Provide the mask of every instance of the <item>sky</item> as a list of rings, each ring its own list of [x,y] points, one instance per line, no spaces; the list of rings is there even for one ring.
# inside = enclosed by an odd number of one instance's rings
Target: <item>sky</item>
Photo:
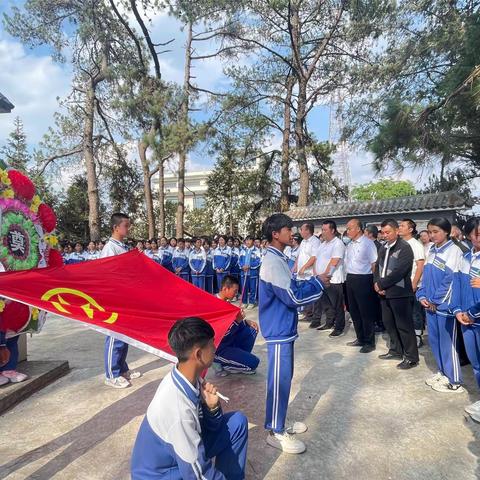
[[[68,63],[62,64],[55,63],[49,55],[48,48],[42,47],[29,49],[16,39],[11,37],[0,23],[0,91],[16,106],[11,114],[0,114],[0,147],[4,143],[12,129],[15,116],[19,116],[23,121],[28,142],[31,148],[35,146],[53,123],[53,114],[59,110],[58,99],[67,95],[70,89],[71,69]],[[170,51],[160,57],[162,75],[165,80],[183,82],[183,45],[186,37],[179,22],[162,11],[152,18],[152,37],[159,42],[175,39],[169,47]],[[194,72],[196,84],[200,87],[215,91],[224,89],[229,86],[223,74],[224,65],[221,60],[215,58],[195,63]],[[371,165],[372,159],[371,155],[360,147],[355,147],[350,157],[351,178],[354,184],[366,183],[376,179]],[[329,106],[319,105],[313,109],[309,118],[309,128],[319,140],[328,140],[329,130]],[[203,148],[192,153],[187,166],[189,170],[207,170],[213,167],[214,161]],[[417,185],[425,183],[431,171],[406,171],[400,175],[389,175],[395,178],[411,179]],[[22,5],[23,0],[0,0],[0,14],[8,12],[12,5]],[[216,46],[212,44],[205,44],[199,52],[213,52]]]

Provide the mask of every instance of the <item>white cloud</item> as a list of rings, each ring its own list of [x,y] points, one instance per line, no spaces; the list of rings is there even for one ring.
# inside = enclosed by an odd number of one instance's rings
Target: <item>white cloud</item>
[[[16,106],[11,114],[0,114],[0,144],[2,144],[13,128],[13,120],[17,115],[23,120],[28,141],[30,145],[38,143],[48,126],[53,124],[53,114],[58,108],[57,96],[63,97],[68,93],[72,74],[67,66],[55,64],[49,56],[37,56],[25,50],[21,43],[10,39],[0,38],[0,84],[1,92]]]

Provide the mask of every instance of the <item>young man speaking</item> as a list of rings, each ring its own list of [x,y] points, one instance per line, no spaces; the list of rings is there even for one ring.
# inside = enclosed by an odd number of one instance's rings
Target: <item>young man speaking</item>
[[[305,444],[292,434],[305,432],[307,428],[303,423],[297,422],[291,427],[286,429],[285,424],[293,372],[294,350],[294,342],[297,337],[298,307],[310,304],[319,299],[329,281],[329,277],[324,274],[299,282],[292,280],[291,272],[288,265],[288,257],[283,253],[286,246],[291,245],[293,221],[286,214],[274,214],[266,219],[263,225],[263,232],[269,243],[260,271],[259,298],[259,319],[262,334],[266,341],[268,350],[266,413],[265,428],[270,432],[267,438],[268,444],[287,453],[298,454],[306,450]]]

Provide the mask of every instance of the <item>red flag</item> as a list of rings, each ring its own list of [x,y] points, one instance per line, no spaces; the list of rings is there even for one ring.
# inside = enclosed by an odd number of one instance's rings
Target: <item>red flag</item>
[[[219,343],[227,330],[238,315],[239,309],[194,286],[168,271],[136,250],[122,255],[72,265],[15,272],[0,273],[0,296],[86,323],[94,329],[172,361],[176,360],[168,344],[167,335],[174,322],[184,317],[197,316],[209,322],[215,330],[215,345]]]

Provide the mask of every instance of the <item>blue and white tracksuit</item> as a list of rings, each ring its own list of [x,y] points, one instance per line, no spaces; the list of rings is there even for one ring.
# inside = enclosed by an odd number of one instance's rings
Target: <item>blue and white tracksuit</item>
[[[209,293],[213,294],[214,293],[214,277],[215,273],[213,267],[213,250],[209,249],[206,253],[206,257],[205,278],[205,290]]]
[[[126,360],[128,352],[128,344],[120,340],[115,339],[112,337],[106,337],[105,342],[104,358],[105,368],[105,376],[110,379],[116,378],[128,372],[129,368]],[[112,238],[110,238],[105,245],[100,254],[100,258],[104,258],[119,255],[128,252],[128,247],[124,244]]]
[[[245,247],[240,253],[239,264],[241,271],[241,277],[240,288],[243,295],[241,301],[242,303],[254,305],[257,303],[258,283],[259,270],[262,260],[261,251],[257,247],[253,246],[250,248]],[[245,267],[249,267],[247,271],[242,270]]]
[[[243,320],[239,323],[233,322],[225,334],[216,350],[215,361],[221,365],[224,370],[232,372],[251,371],[255,371],[260,361],[258,357],[251,353],[257,336],[257,331]]]
[[[172,262],[173,252],[173,248],[169,246],[165,246],[167,247],[161,247],[160,246],[159,251],[161,254],[161,265],[165,268],[170,271],[173,271]]]
[[[297,246],[298,247],[292,248],[290,250],[288,256],[288,264],[291,272],[293,269],[299,253],[299,247]]]
[[[73,252],[67,256],[65,260],[65,264],[69,265],[72,264],[82,263],[86,261],[85,254],[84,252],[79,253],[77,252]]]
[[[230,274],[230,275],[234,276],[237,280],[240,280],[240,273],[239,258],[241,251],[239,248],[235,247],[234,246],[231,250]]]
[[[225,414],[220,410],[212,414],[201,401],[199,385],[195,387],[174,367],[171,373],[167,374],[160,384],[150,405],[138,432],[131,459],[131,480],[244,480],[248,438],[248,420],[241,412],[230,412]]]
[[[474,372],[477,383],[480,388],[480,289],[472,287],[470,283],[473,279],[480,278],[480,252],[474,253],[472,249],[471,251],[465,253],[460,264],[459,270],[454,276],[452,300],[452,310],[454,314],[461,312],[465,312],[475,323],[469,326],[461,325],[466,351]]]
[[[288,259],[279,249],[269,246],[264,257],[260,269],[259,298],[259,317],[261,332],[267,343],[268,352],[266,413],[265,428],[280,433],[284,431],[294,365],[294,342],[298,335],[297,331],[298,317],[297,308],[317,301],[325,290],[322,284],[315,276],[308,280],[298,282],[293,280],[288,264]]]
[[[150,258],[157,263],[157,264],[162,265],[163,252],[159,249],[157,250],[152,250],[149,256],[149,258]]]
[[[186,249],[181,250],[178,248],[176,248],[173,254],[172,259],[172,266],[175,273],[177,268],[181,268],[179,275],[183,280],[189,281],[190,273],[189,261],[189,257],[188,253]]]
[[[206,258],[206,254],[203,248],[198,249],[194,248],[190,251],[189,260],[189,265],[191,274],[192,284],[205,291],[205,278]]]
[[[427,255],[422,280],[422,284],[417,291],[416,296],[419,301],[426,299],[437,307],[436,313],[426,310],[429,343],[439,371],[448,378],[452,385],[462,383],[462,376],[457,349],[457,336],[460,334],[456,320],[451,309],[454,274],[458,271],[462,256],[462,251],[450,240],[440,247],[432,246]]]
[[[217,247],[213,252],[213,267],[216,274],[217,282],[217,287],[220,291],[222,281],[225,276],[230,273],[231,251],[230,247],[227,246],[223,247]],[[222,269],[222,272],[217,272],[217,269]]]
[[[95,260],[99,258],[100,257],[100,253],[101,252],[88,250],[84,252],[84,256],[85,260]]]

